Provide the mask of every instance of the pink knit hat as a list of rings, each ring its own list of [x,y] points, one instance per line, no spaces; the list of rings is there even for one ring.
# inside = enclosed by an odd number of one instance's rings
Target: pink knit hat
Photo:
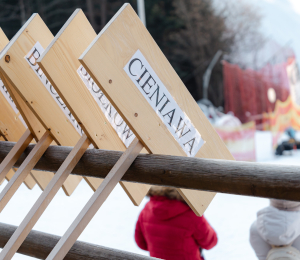
[[[280,210],[293,211],[299,211],[300,209],[300,202],[293,201],[281,200],[274,199],[270,199],[270,205]]]

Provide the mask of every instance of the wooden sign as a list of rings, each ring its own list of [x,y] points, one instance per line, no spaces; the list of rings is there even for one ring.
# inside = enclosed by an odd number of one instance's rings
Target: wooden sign
[[[36,141],[37,141],[42,137],[45,132],[45,129],[40,122],[33,113],[28,107],[11,85],[7,79],[6,82],[8,87],[7,89],[0,78],[0,93],[1,91],[0,97],[4,102],[0,101],[3,107],[5,104],[5,113],[1,113],[2,118],[2,122],[6,122],[1,126],[8,130],[3,130],[8,141],[12,141],[17,142],[25,131],[26,129],[26,125],[28,126]],[[52,172],[41,172],[32,170],[25,180],[26,186],[33,187],[33,184],[36,182],[42,190],[44,190],[54,175]],[[68,195],[72,193],[74,189],[73,180],[67,180],[63,187],[64,192]],[[9,42],[4,33],[0,34],[0,47],[5,47]],[[10,180],[13,174],[11,173],[5,177]],[[57,144],[53,141],[51,145],[55,145]],[[2,76],[5,80],[3,74]]]
[[[39,64],[54,88],[72,113],[96,148],[111,150],[119,150],[123,151],[128,147],[135,137],[122,118],[117,114],[115,109],[111,105],[105,98],[99,88],[90,81],[84,69],[78,70],[81,65],[78,58],[97,35],[81,9],[77,9],[58,33],[55,38],[41,56],[37,62]],[[150,187],[149,185],[145,185],[126,182],[119,182],[135,205],[139,205],[144,197],[147,193]],[[78,31],[82,33],[75,33]]]
[[[54,90],[35,61],[39,47],[46,48],[54,38],[50,31],[38,14],[33,14],[9,43],[2,52],[0,56],[0,71],[3,77],[7,79],[13,88],[20,96],[37,118],[44,128],[48,130],[51,136],[57,144],[67,146],[73,146],[79,141],[80,137],[79,130],[73,126],[73,118],[71,114],[68,118],[63,111],[67,107],[61,101],[57,94],[52,91]],[[70,196],[83,177],[78,176],[70,175],[64,184],[65,190]],[[85,178],[94,191],[100,185],[101,181],[95,178]]]
[[[12,98],[9,94],[1,79],[0,80],[0,116],[0,129],[4,136],[7,141],[17,142],[21,137],[27,128],[26,124],[16,106]],[[50,172],[31,171],[31,172],[25,179],[24,184],[31,190],[34,186],[36,182],[42,190],[44,189],[54,174]],[[9,41],[4,33],[0,27],[0,49],[2,49],[7,45]],[[11,169],[5,177],[8,181],[11,179],[17,169]]]
[[[52,34],[37,14],[30,18],[13,39],[0,54],[0,71],[3,77],[11,84],[10,88],[17,92],[28,105],[30,109],[39,120],[46,130],[43,136],[18,170],[18,174],[13,183],[12,187],[8,187],[0,199],[0,207],[3,200],[6,204],[9,197],[11,197],[21,178],[23,178],[30,167],[33,167],[49,144],[49,139],[54,140],[59,144],[75,147],[58,170],[32,208],[1,252],[0,258],[11,258],[19,247],[60,188],[69,179],[73,180],[73,191],[81,179],[79,176],[70,176],[70,174],[85,151],[91,143],[85,134],[83,134],[81,128],[69,110],[51,84],[42,70],[36,62],[40,55],[53,38]],[[85,178],[91,187],[96,190],[102,181],[96,178]]]
[[[129,4],[125,4],[82,54],[80,60],[86,70],[103,92],[96,98],[102,103],[104,94],[108,99],[112,110],[104,109],[109,113],[115,109],[120,117],[125,120],[127,124],[136,136],[126,151],[118,161],[94,194],[53,249],[47,259],[56,260],[63,259],[68,251],[105,200],[116,184],[126,171],[144,145],[151,153],[174,155],[234,159],[231,155],[179,78],[159,49]],[[202,215],[205,210],[215,195],[215,193],[179,189],[180,193],[197,215]]]
[[[82,55],[79,59],[85,68],[135,134],[141,140],[148,150],[155,154],[161,154],[185,156],[192,156],[206,158],[226,159],[233,160],[232,156],[222,141],[163,54],[130,5],[125,3],[123,6]],[[202,215],[214,197],[216,193],[204,192],[182,189],[178,189],[180,193],[197,215]]]
[[[110,125],[110,117],[105,115],[90,92],[89,84],[86,85],[77,71],[80,65],[78,58],[96,36],[96,34],[82,11],[77,9],[45,51],[39,43],[36,43],[34,47],[29,54],[25,56],[30,66],[34,66],[35,72],[39,76],[44,85],[49,86],[49,92],[56,95],[58,102],[62,104],[66,115],[70,114],[74,115],[74,122],[80,122],[80,127],[82,127],[89,137],[89,140],[98,148],[113,150],[125,150],[136,138],[124,121],[120,123],[121,118],[114,115],[114,121],[118,121],[118,127]],[[54,178],[44,192],[29,212],[1,252],[0,257],[5,258],[9,258],[13,256],[57,191],[61,184],[61,179],[66,178],[66,170],[56,172]],[[126,182],[121,184],[123,188],[135,205],[139,205],[151,186]],[[78,143],[71,152],[78,155],[84,144],[87,149],[86,145],[88,140],[83,138]],[[67,169],[69,165],[76,166],[73,161],[67,158],[64,163]],[[84,35],[73,34],[78,30],[84,32]],[[36,67],[36,59],[40,59],[38,63],[42,67]],[[133,150],[137,152],[136,157],[140,151],[138,148]],[[112,110],[108,103],[107,110]],[[135,160],[131,155],[129,160]],[[96,195],[101,186],[95,192]]]
[[[15,142],[19,140],[25,131],[26,129],[21,121],[22,119],[19,118],[3,94],[4,93],[0,93],[0,129],[3,137],[2,141],[13,141]],[[36,184],[32,176],[32,172],[30,175],[28,175],[24,181],[24,184],[30,189],[32,189],[35,185]],[[8,173],[6,174],[5,179],[10,180],[14,174],[16,170],[17,169],[10,169]],[[1,90],[5,91],[1,79],[0,80],[0,92],[2,92]]]

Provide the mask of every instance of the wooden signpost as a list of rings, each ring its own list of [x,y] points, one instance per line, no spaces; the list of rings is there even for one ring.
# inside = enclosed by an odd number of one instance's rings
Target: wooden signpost
[[[105,104],[106,110],[108,110],[107,117],[103,112],[94,97],[90,92],[92,89],[83,80],[77,70],[80,66],[78,59],[80,55],[89,45],[97,35],[90,24],[82,11],[77,9],[40,57],[38,63],[56,91],[72,113],[82,128],[89,138],[80,141],[78,148],[87,143],[88,139],[98,148],[110,150],[124,150],[133,142],[138,143],[138,141],[125,123],[120,123],[121,118],[114,113],[113,117],[119,126],[114,128],[115,124],[111,125],[110,114],[112,110],[109,104]],[[37,221],[58,190],[61,184],[61,179],[65,178],[71,172],[62,171],[58,171],[53,179],[50,183],[51,189],[46,189],[44,193],[38,200],[22,222],[1,253],[0,257],[7,258],[11,258],[26,237]],[[139,205],[151,186],[147,185],[121,182],[121,185],[132,201],[135,205]],[[137,154],[141,151],[137,147],[143,148],[143,146],[133,145]],[[67,159],[65,162],[66,166],[71,163]],[[133,160],[129,159],[128,168]],[[76,30],[84,34],[75,34]],[[95,85],[93,90],[99,91]],[[38,54],[36,54],[35,58],[39,58]]]
[[[134,160],[144,146],[148,151],[153,153],[207,158],[234,159],[185,87],[129,4],[125,4],[83,53],[79,59],[87,72],[93,79],[103,92],[98,98],[101,103],[104,95],[108,98],[110,106],[117,111],[120,118],[124,119],[136,136],[122,156],[52,251],[47,259],[63,259],[79,236]],[[216,193],[179,189],[180,193],[197,215],[202,215]],[[49,47],[49,52],[53,50],[52,56],[41,58],[40,62],[54,82],[58,81],[57,71],[53,71],[51,66],[57,55],[63,56],[63,48],[72,49],[71,44],[67,44],[59,38],[56,48]],[[67,102],[71,102],[69,95],[66,91],[63,95]],[[63,67],[67,67],[69,63],[64,63]],[[66,55],[72,60],[72,56]],[[61,87],[57,86],[62,93]],[[82,94],[82,98],[87,98]]]
[[[0,54],[0,76],[17,105],[30,130],[26,132],[1,164],[0,168],[8,168],[33,136],[39,141],[22,164],[10,182],[0,194],[0,211],[7,202],[53,140],[61,145],[75,146],[13,235],[0,253],[0,259],[11,259],[39,218],[78,162],[91,143],[97,148],[125,151],[104,180],[96,183],[91,178],[87,180],[96,191],[46,259],[63,259],[74,243],[141,151],[158,154],[233,160],[232,156],[159,48],[130,5],[126,3],[97,36],[81,10],[76,10],[55,38],[37,14],[32,16]],[[202,215],[214,197],[216,193],[183,189],[177,189],[183,198],[198,216]],[[122,186],[135,205],[139,204],[149,189],[149,185],[141,185],[122,182]],[[31,116],[43,126],[43,132],[35,123],[30,121]]]
[[[111,102],[148,150],[155,154],[163,154],[207,158],[226,159],[233,160],[232,156],[220,138],[163,54],[130,5],[125,3],[124,5],[81,56],[80,61]],[[186,190],[180,189],[180,193],[197,215],[202,215],[215,195],[215,193]]]

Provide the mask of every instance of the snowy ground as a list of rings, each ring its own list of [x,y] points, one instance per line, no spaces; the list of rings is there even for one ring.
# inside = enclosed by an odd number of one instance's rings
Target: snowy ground
[[[213,249],[204,253],[208,260],[215,260],[226,259],[235,260],[246,259],[244,260],[256,259],[248,241],[249,233],[249,227],[256,217],[256,212],[260,209],[268,205],[268,200],[256,198],[241,196],[222,194],[218,194],[209,207],[205,215],[218,234],[219,240],[218,245]],[[82,234],[79,239],[83,241],[137,253],[147,255],[147,252],[140,250],[136,245],[133,239],[135,223],[139,213],[147,201],[145,198],[141,206],[134,207],[119,184]],[[61,189],[58,193],[34,228],[34,229],[58,235],[62,235],[88,200],[93,193],[86,183],[82,181],[71,197],[66,197]],[[36,186],[32,191],[28,190],[23,183],[7,206],[0,215],[0,222],[16,225],[18,226],[38,197],[41,193],[40,189]],[[257,132],[256,139],[258,161],[272,163],[300,165],[300,153],[295,153],[278,158],[272,156],[271,143],[271,135],[267,132]],[[16,254],[13,259],[31,259],[22,255]],[[0,192],[5,185],[5,183],[0,186]]]

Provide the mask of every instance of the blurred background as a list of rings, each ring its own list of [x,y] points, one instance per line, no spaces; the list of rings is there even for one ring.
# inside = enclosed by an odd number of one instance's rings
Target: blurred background
[[[200,107],[224,141],[236,160],[265,162],[300,166],[300,79],[298,63],[300,56],[300,0],[132,0],[128,0],[132,6],[145,20],[145,25],[184,83]],[[76,8],[82,8],[97,34],[126,1],[119,0],[0,0],[0,26],[10,40],[32,14],[37,11],[54,35],[58,32]],[[207,218],[218,233],[219,242],[215,249],[203,253],[209,259],[256,259],[249,243],[249,230],[251,223],[255,220],[257,211],[268,204],[268,200],[255,198],[222,194],[218,194],[209,207],[206,213]],[[147,201],[146,198],[140,207],[133,206],[122,189],[118,186],[80,237],[81,240],[142,254],[148,254],[136,246],[133,239],[134,228],[137,216]],[[91,195],[91,191],[83,181],[71,197],[66,197],[61,190],[34,228],[37,230],[62,235]],[[16,225],[20,223],[41,191],[36,187],[30,192],[23,186],[13,198],[14,203],[10,203],[0,215],[0,221]],[[26,259],[26,256],[16,255],[14,259]],[[117,208],[118,214],[114,213]]]

